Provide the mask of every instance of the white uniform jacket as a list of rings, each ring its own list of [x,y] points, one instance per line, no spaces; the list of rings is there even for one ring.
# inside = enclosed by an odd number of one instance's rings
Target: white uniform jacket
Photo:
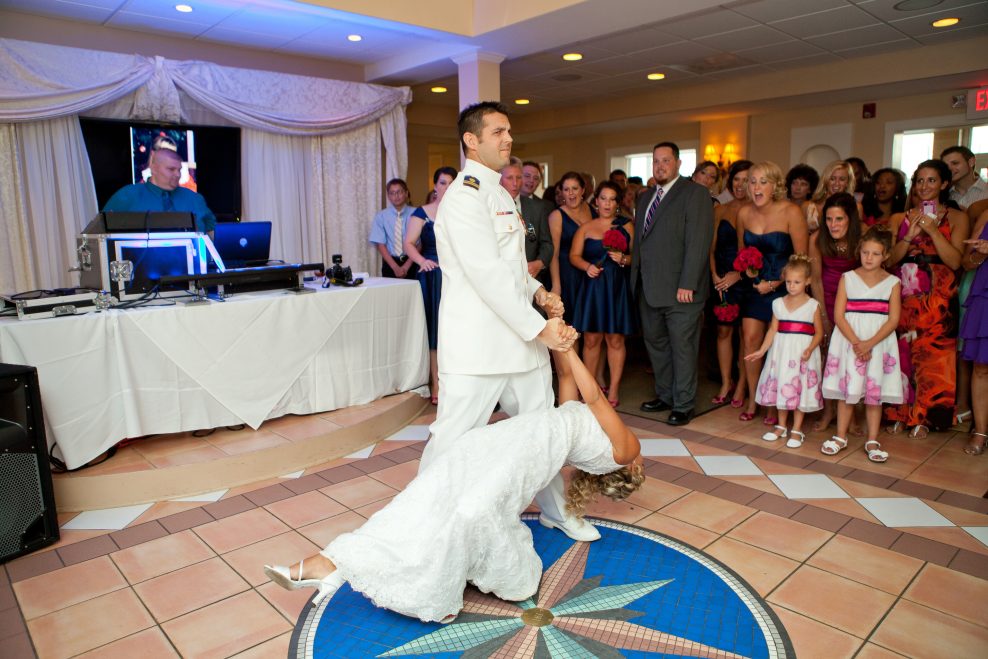
[[[541,284],[529,275],[525,255],[525,232],[519,221],[511,195],[500,185],[500,174],[473,160],[467,159],[464,168],[447,190],[439,206],[435,223],[435,234],[443,281],[438,323],[438,364],[440,373],[481,375],[525,372],[548,364],[547,349],[535,339],[547,322],[532,306],[533,297]]]

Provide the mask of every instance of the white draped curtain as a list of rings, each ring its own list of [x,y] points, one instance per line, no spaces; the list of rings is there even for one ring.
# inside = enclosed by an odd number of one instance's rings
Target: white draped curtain
[[[244,162],[263,162],[265,167],[243,167],[244,217],[254,221],[281,218],[273,224],[271,253],[293,261],[330,263],[331,254],[341,254],[354,271],[376,271],[378,255],[367,242],[371,221],[379,205],[380,194],[365,194],[366,182],[378,180],[381,174],[381,141],[378,126],[371,124],[343,134],[313,138],[302,138],[246,129],[242,133],[242,151]]]
[[[66,272],[75,262],[75,236],[97,211],[93,182],[78,122],[78,114],[132,120],[235,125],[242,127],[243,217],[248,220],[272,220],[275,228],[271,255],[289,260],[324,261],[337,252],[356,270],[376,271],[379,257],[367,245],[370,222],[382,196],[382,145],[386,177],[404,176],[407,166],[405,107],[411,100],[411,90],[221,66],[209,63],[120,54],[12,40],[0,40],[0,164],[8,174],[0,178],[0,219],[9,241],[0,244],[0,292],[75,285],[77,279]]]

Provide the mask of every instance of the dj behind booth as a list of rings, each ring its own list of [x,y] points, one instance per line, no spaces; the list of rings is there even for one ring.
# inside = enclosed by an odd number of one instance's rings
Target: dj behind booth
[[[218,221],[213,212],[209,209],[203,196],[179,185],[182,172],[182,158],[176,151],[169,148],[160,148],[152,151],[149,163],[151,176],[149,181],[127,185],[116,192],[105,205],[104,211],[145,211],[158,212],[178,211],[192,213],[195,219],[195,230],[202,232],[213,231]]]

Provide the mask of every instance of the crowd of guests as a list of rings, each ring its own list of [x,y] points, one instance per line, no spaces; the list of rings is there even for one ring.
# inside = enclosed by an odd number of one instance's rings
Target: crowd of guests
[[[908,187],[905,173],[886,167],[871,173],[859,157],[833,162],[820,171],[800,163],[785,173],[772,162],[737,161],[725,171],[715,162],[701,162],[690,176],[680,175],[678,147],[663,142],[654,149],[654,177],[646,183],[617,169],[599,186],[589,173],[569,171],[537,196],[544,177],[539,164],[513,159],[500,174],[525,232],[528,272],[564,300],[566,321],[582,334],[583,359],[614,407],[619,406],[627,337],[642,333],[656,376],[656,399],[641,405],[646,412],[670,410],[669,422],[676,425],[690,421],[695,393],[698,337],[704,314],[716,331],[716,357],[722,385],[711,403],[738,408],[740,421],[751,422],[763,407],[764,439],[797,448],[805,441],[804,415],[820,412],[813,429],[826,430],[836,418],[836,431],[819,449],[832,456],[847,446],[848,433],[866,433],[865,450],[870,460],[883,463],[889,456],[877,440],[884,421],[886,432],[918,439],[960,423],[972,423],[966,453],[981,455],[988,439],[988,267],[988,185],[978,176],[974,155],[967,147],[955,146],[916,167]],[[382,255],[384,275],[419,279],[424,297],[431,355],[430,387],[434,404],[439,396],[435,352],[441,273],[431,226],[443,194],[458,172],[449,167],[436,170],[428,204],[411,211],[406,183],[398,179],[387,182],[389,205],[375,217],[371,240]],[[560,403],[579,397],[565,360],[556,359]],[[662,237],[642,245],[654,228]],[[854,417],[863,406],[864,428]]]

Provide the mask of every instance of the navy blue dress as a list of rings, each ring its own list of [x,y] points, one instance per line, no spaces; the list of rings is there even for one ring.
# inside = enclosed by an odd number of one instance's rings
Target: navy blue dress
[[[427,272],[420,270],[417,275],[423,295],[429,346],[430,350],[437,350],[437,338],[438,316],[442,283],[442,277],[440,267]],[[419,207],[412,212],[412,216],[423,219],[424,223],[420,236],[419,250],[423,258],[434,261],[438,263],[438,257],[433,220]]]
[[[573,325],[574,311],[577,295],[585,277],[584,273],[573,267],[569,259],[570,250],[573,238],[580,225],[568,215],[563,208],[558,208],[562,218],[562,227],[558,260],[559,264],[559,274],[561,289],[561,296],[564,306],[564,319],[567,324]]]
[[[627,269],[621,267],[610,259],[601,239],[588,238],[584,241],[583,258],[591,264],[604,267],[598,278],[589,278],[582,272],[583,283],[578,292],[575,303],[573,325],[579,332],[598,332],[627,335],[632,334],[637,330]],[[623,233],[630,247],[631,238],[629,234],[622,226],[630,220],[618,217],[611,226]]]
[[[763,266],[757,279],[773,281],[781,279],[781,271],[794,251],[790,235],[782,230],[758,234],[745,230],[744,235],[744,245],[756,247],[763,255]],[[741,306],[741,317],[752,318],[768,323],[772,317],[772,304],[774,300],[787,294],[785,286],[781,285],[774,291],[764,295],[760,294],[754,287],[754,281],[746,277],[744,281],[734,286],[743,286],[743,294]]]
[[[722,277],[727,273],[735,270],[733,263],[738,253],[737,234],[735,227],[726,219],[721,219],[716,229],[714,253],[715,268],[718,276]],[[722,296],[716,293],[713,297],[714,304],[720,304],[721,300],[729,304],[741,304],[742,292],[745,283],[743,280],[736,283],[725,291]],[[738,324],[736,320],[729,323],[717,323],[728,325]]]

